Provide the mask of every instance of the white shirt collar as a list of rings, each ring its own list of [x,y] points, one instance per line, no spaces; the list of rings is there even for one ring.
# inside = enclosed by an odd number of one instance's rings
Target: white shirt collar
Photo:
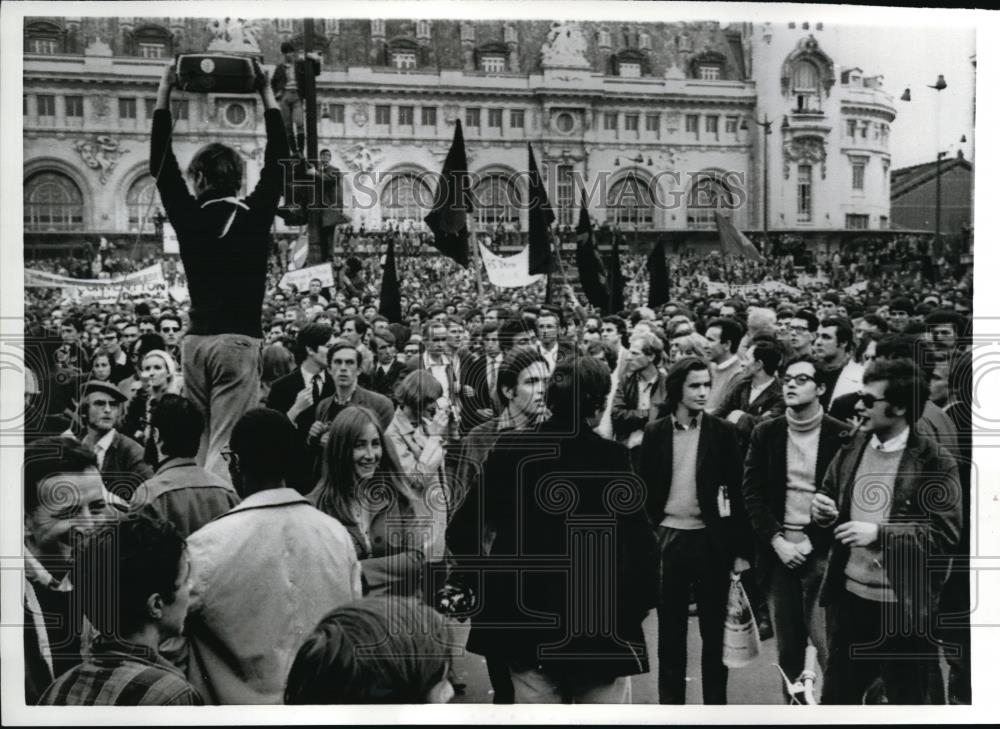
[[[718,370],[723,370],[727,369],[735,363],[739,361],[738,355],[733,355],[722,363],[717,365],[716,368]]]
[[[316,377],[320,377],[320,383],[322,386],[324,374],[324,369],[319,369],[316,373],[310,374],[303,365],[300,365],[300,371],[305,384],[311,386],[312,380]]]
[[[911,428],[907,427],[898,435],[883,443],[879,439],[876,435],[873,435],[871,442],[871,447],[876,450],[884,452],[895,452],[905,449]]]
[[[754,394],[759,393],[767,389],[775,380],[774,376],[759,386],[751,384],[751,393]]]

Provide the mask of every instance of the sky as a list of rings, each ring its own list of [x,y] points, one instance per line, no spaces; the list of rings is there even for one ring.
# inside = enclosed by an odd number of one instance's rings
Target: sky
[[[855,27],[839,24],[838,52],[833,60],[841,66],[858,66],[868,75],[883,74],[885,90],[895,97],[897,116],[892,125],[891,138],[892,165],[894,169],[935,160],[935,147],[953,157],[960,147],[967,157],[974,152],[973,141],[972,105],[974,94],[974,71],[970,59],[976,51],[976,36],[974,28],[928,27],[899,28],[881,27]],[[944,75],[948,87],[940,92],[928,87],[936,82],[938,75]],[[906,87],[911,89],[912,100],[908,103],[899,99]],[[940,139],[938,143],[936,123],[940,112]],[[959,144],[963,134],[969,141]]]

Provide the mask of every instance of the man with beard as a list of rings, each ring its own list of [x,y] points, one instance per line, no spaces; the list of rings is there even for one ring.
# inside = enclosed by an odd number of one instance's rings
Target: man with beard
[[[116,431],[116,426],[120,418],[122,405],[126,400],[124,394],[116,387],[104,382],[91,381],[84,384],[81,408],[81,423],[85,430],[81,439],[84,445],[92,449],[96,454],[98,466],[107,489],[126,501],[130,500],[138,486],[153,476],[152,466],[144,460],[144,448],[131,438]]]

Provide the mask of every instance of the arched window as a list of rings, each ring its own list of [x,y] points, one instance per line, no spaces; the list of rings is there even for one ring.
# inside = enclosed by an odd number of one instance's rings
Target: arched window
[[[128,213],[128,227],[130,232],[152,233],[155,229],[153,218],[162,207],[159,197],[154,178],[148,175],[138,178],[130,187],[126,196],[126,202]]]
[[[39,231],[53,231],[79,229],[83,226],[83,197],[77,185],[69,178],[59,172],[41,172],[27,179],[24,186],[24,226],[26,230]]]
[[[688,201],[688,227],[693,228],[712,228],[716,227],[715,212],[730,210],[735,207],[734,195],[727,185],[721,180],[711,175],[700,175],[692,187]]]
[[[795,66],[793,72],[792,86],[794,90],[801,90],[818,91],[820,87],[820,81],[819,70],[811,61],[805,60],[801,60]]]
[[[614,224],[639,228],[651,228],[653,224],[653,196],[648,184],[643,180],[633,175],[629,175],[614,184],[610,188],[607,207],[610,219]]]
[[[498,223],[516,222],[519,218],[520,196],[516,187],[512,180],[507,176],[499,174],[494,174],[485,177],[476,188],[474,192],[474,203],[476,219],[478,224],[492,226]]]
[[[167,29],[157,25],[145,25],[138,28],[132,33],[131,42],[131,55],[146,58],[167,58],[173,55],[173,37]]]
[[[64,35],[60,27],[52,22],[44,21],[39,21],[26,25],[24,33],[24,52],[28,53],[50,55],[62,53],[64,49]]]
[[[429,188],[417,175],[410,173],[403,173],[392,177],[383,189],[380,200],[383,221],[390,220],[401,222],[412,219],[417,224],[421,223],[433,204],[434,200],[433,193]]]

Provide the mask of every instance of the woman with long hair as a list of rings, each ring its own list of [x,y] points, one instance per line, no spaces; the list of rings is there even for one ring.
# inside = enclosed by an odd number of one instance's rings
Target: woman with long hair
[[[344,409],[332,422],[323,456],[323,474],[318,485],[307,497],[318,509],[340,521],[351,533],[362,569],[363,586],[366,594],[421,595],[423,567],[431,539],[430,518],[422,504],[422,500],[405,477],[392,442],[388,440],[375,415],[366,408],[352,406]]]
[[[112,369],[110,358],[108,354],[104,352],[99,352],[92,358],[90,375],[89,379],[93,381],[110,382]]]

